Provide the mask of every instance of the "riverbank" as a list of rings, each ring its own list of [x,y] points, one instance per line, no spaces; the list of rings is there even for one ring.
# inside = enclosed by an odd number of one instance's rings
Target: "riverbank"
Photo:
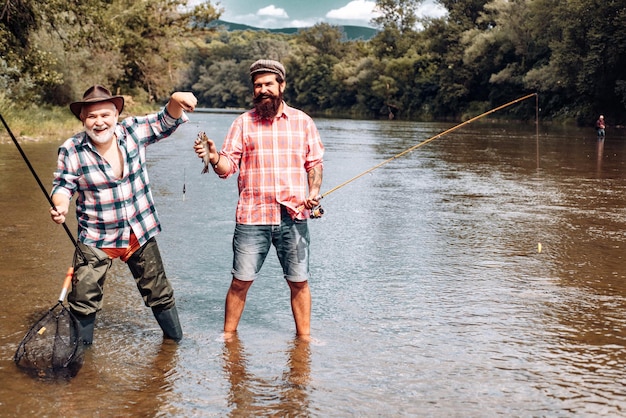
[[[19,110],[11,109],[4,111],[2,115],[15,137],[21,142],[60,142],[82,130],[82,125],[66,107],[46,107],[44,108],[33,108],[26,110]],[[159,107],[152,104],[138,104],[129,97],[125,97],[126,101],[124,111],[121,118],[131,115],[143,115],[158,111]],[[243,112],[247,109],[231,109],[197,108],[195,113],[237,114]],[[332,115],[325,113],[318,114],[310,113],[315,118],[334,118],[360,119],[355,115]],[[565,125],[576,126],[576,122],[572,120],[552,120],[550,121],[541,121],[541,124]],[[8,133],[3,126],[0,130],[0,144],[12,141]],[[610,127],[621,130],[625,127],[619,125]],[[489,116],[493,120],[502,120],[494,116]],[[528,123],[528,121],[517,121],[521,123]],[[451,119],[445,121],[452,122],[456,121]]]
[[[82,128],[81,124],[68,110],[57,107],[52,108],[40,108],[17,111],[11,109],[7,112],[3,112],[2,115],[13,135],[20,141],[26,142],[31,141],[58,141],[68,137]],[[11,138],[4,125],[0,131],[0,143],[10,142]]]

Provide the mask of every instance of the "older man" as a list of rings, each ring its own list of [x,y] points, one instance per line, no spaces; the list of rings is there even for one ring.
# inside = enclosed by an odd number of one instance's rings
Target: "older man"
[[[209,140],[208,158],[216,174],[222,178],[228,178],[238,170],[239,199],[236,212],[236,225],[233,240],[234,253],[231,284],[226,297],[224,331],[226,335],[236,331],[244,309],[247,293],[257,276],[272,245],[276,248],[277,254],[290,289],[292,310],[298,336],[309,337],[310,331],[311,296],[308,283],[309,275],[309,234],[307,222],[310,210],[319,204],[319,194],[322,181],[324,148],[313,120],[303,112],[287,105],[282,99],[286,84],[284,67],[280,62],[263,59],[253,63],[250,68],[254,108],[239,116],[233,123],[219,153],[213,141]],[[201,159],[208,155],[199,140],[195,144],[195,151]]]
[[[102,308],[103,288],[106,276],[114,258],[119,258],[129,266],[145,304],[150,307],[166,338],[180,341],[182,335],[172,287],[167,279],[155,237],[161,229],[150,188],[145,158],[145,147],[167,137],[188,119],[183,111],[193,111],[198,101],[192,93],[178,92],[172,94],[166,106],[158,113],[142,117],[129,117],[117,122],[125,102],[122,96],[112,96],[108,89],[95,84],[85,92],[82,100],[70,104],[70,110],[83,122],[84,130],[63,143],[59,149],[57,169],[53,180],[51,218],[55,223],[63,223],[68,212],[71,198],[76,194],[76,214],[78,222],[78,246],[74,260],[75,274],[71,291],[68,297],[70,308],[79,321],[81,338],[84,344],[92,344],[96,313]]]

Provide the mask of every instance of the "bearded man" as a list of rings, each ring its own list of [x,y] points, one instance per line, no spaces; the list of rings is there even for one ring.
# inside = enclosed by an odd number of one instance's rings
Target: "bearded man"
[[[243,312],[248,291],[259,272],[272,245],[275,247],[287,283],[290,289],[291,305],[297,336],[308,339],[310,334],[311,295],[309,285],[309,252],[310,240],[307,222],[311,210],[319,205],[319,194],[322,181],[324,148],[315,124],[308,115],[287,105],[282,98],[286,84],[284,66],[278,61],[264,59],[254,62],[250,67],[254,108],[239,116],[232,124],[219,153],[213,141],[208,139],[208,153],[198,139],[193,147],[201,159],[207,157],[217,175],[224,179],[238,172],[239,198],[236,211],[236,224],[233,240],[233,256],[232,280],[226,297],[224,327],[225,338],[235,333]]]
[[[74,261],[74,277],[68,299],[71,312],[77,317],[79,324],[79,338],[86,344],[92,344],[96,315],[102,308],[103,287],[113,259],[118,257],[129,266],[146,306],[150,307],[166,338],[178,341],[183,337],[172,288],[166,276],[155,237],[161,230],[151,191],[146,165],[146,147],[171,135],[179,125],[189,120],[184,111],[193,111],[197,103],[195,96],[188,92],[176,92],[172,94],[166,106],[157,113],[140,117],[129,117],[117,122],[125,104],[123,96],[112,96],[109,90],[99,85],[94,85],[85,91],[82,100],[70,104],[70,110],[83,124],[85,129],[60,145],[51,196],[54,207],[49,210],[53,221],[62,224],[69,212],[70,199],[76,195],[76,215],[78,223],[78,241]]]

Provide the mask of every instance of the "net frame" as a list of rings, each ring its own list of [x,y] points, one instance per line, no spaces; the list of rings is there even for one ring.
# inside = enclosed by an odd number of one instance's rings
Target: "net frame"
[[[79,331],[80,324],[77,319],[63,303],[66,294],[73,276],[74,269],[70,267],[67,273],[58,303],[51,308],[37,321],[30,328],[18,346],[14,357],[14,361],[17,367],[39,377],[74,377],[82,367],[84,355],[84,346]]]

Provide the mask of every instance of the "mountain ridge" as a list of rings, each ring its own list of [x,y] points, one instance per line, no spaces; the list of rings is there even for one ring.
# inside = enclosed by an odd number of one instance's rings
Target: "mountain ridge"
[[[229,31],[247,30],[254,31],[265,31],[273,33],[294,34],[299,31],[308,28],[297,27],[275,28],[261,28],[248,25],[219,20],[215,20],[208,25],[210,27],[222,27]],[[376,29],[364,26],[344,25],[335,25],[343,30],[347,40],[359,40],[357,39],[367,40],[371,39],[379,31]]]

